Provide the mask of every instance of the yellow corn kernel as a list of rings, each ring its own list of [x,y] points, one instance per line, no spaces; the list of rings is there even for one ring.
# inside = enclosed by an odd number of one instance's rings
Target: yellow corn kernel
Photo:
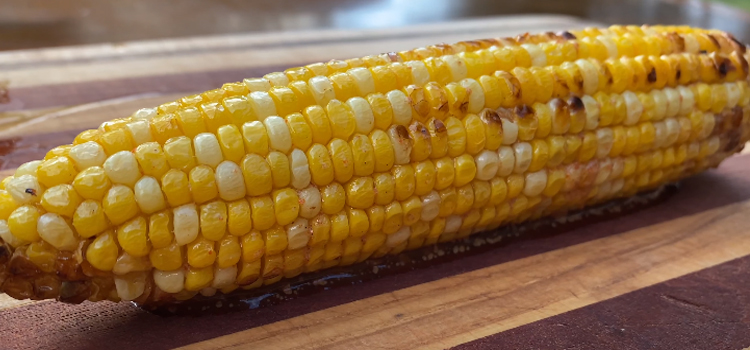
[[[200,204],[216,198],[218,195],[218,190],[216,186],[216,181],[213,169],[205,165],[199,165],[191,170],[189,176],[190,187],[193,197],[193,201]]]
[[[185,136],[192,138],[199,134],[207,131],[206,125],[199,109],[195,107],[189,107],[187,108],[181,109],[175,112],[176,121]]]
[[[74,214],[72,223],[78,234],[83,238],[88,238],[98,234],[108,228],[109,224],[105,216],[102,206],[99,202],[92,200],[84,200],[77,208]]]
[[[267,195],[266,196],[252,197],[250,200],[251,215],[254,228],[258,230],[263,230],[268,229],[273,226],[276,222],[273,205],[273,199]]]
[[[415,172],[413,167],[409,164],[405,165],[397,165],[392,170],[394,185],[395,199],[400,201],[410,197],[414,193],[415,187]]]
[[[41,239],[37,230],[37,222],[42,214],[40,210],[33,206],[28,205],[24,205],[15,209],[10,215],[7,222],[8,228],[16,238],[26,242],[35,242]]]
[[[127,151],[132,150],[135,146],[128,132],[124,129],[118,129],[102,133],[99,137],[98,141],[102,146],[107,154],[110,155],[114,154],[120,151]]]
[[[189,184],[188,176],[183,172],[175,169],[171,169],[161,178],[162,189],[171,207],[175,207],[186,204],[192,200]]]
[[[114,268],[117,258],[119,255],[119,249],[115,239],[115,235],[111,230],[96,237],[86,250],[86,260],[96,269],[104,271],[110,271]]]
[[[62,215],[67,217],[72,218],[74,213],[81,202],[81,198],[75,190],[73,186],[68,184],[63,184],[51,187],[42,194],[41,205],[46,211]]]
[[[346,186],[346,192],[347,204],[352,207],[360,209],[366,209],[373,205],[375,198],[374,185],[372,177],[366,176],[368,177],[360,177],[352,179]]]
[[[121,224],[137,215],[139,213],[139,209],[133,191],[125,185],[113,185],[107,192],[102,203],[105,213],[112,224],[117,225]]]
[[[222,152],[225,159],[238,163],[239,163],[245,153],[243,142],[243,138],[238,127],[230,124],[219,127],[216,134]]]
[[[196,164],[194,153],[191,140],[186,137],[182,136],[171,139],[164,144],[164,153],[171,168],[181,170],[187,172],[191,170]]]
[[[403,218],[404,214],[403,209],[400,202],[393,202],[385,206],[385,217],[383,227],[383,232],[387,234],[392,234],[399,230],[403,225]]]
[[[344,189],[340,184],[336,183],[332,183],[322,188],[320,192],[321,194],[322,209],[323,213],[331,215],[336,213],[342,210],[344,205],[346,202],[346,193]]]
[[[187,273],[185,277],[185,282],[184,287],[186,291],[198,291],[205,288],[209,286],[214,277],[214,268],[211,266],[203,268],[188,268]]]
[[[170,168],[167,162],[167,159],[162,149],[161,145],[155,142],[148,142],[138,146],[135,151],[135,156],[144,175],[153,176],[160,179]]]
[[[322,145],[318,144],[314,144],[307,152],[308,159],[313,182],[318,186],[324,186],[332,182],[334,178],[334,166],[328,150]]]
[[[46,160],[39,165],[36,174],[38,180],[43,186],[50,187],[60,184],[69,183],[76,177],[77,173],[73,162],[67,157],[62,156]]]
[[[254,262],[260,260],[264,254],[265,250],[265,242],[263,236],[257,231],[252,231],[242,236],[240,241],[241,245],[241,254],[243,262],[248,263]]]
[[[299,199],[296,191],[288,188],[275,190],[273,194],[274,203],[274,207],[276,220],[279,225],[287,225],[293,222],[298,217],[300,208]]]
[[[374,150],[369,138],[367,136],[360,134],[355,134],[350,142],[351,148],[354,171],[354,175],[361,176],[369,176],[374,172],[375,166]]]
[[[247,234],[252,228],[252,220],[249,201],[242,199],[240,200],[228,203],[227,206],[227,220],[229,233],[236,236],[241,236]]]
[[[372,144],[375,163],[374,166],[374,171],[378,172],[389,171],[395,162],[395,154],[394,147],[388,134],[381,130],[374,130],[370,135],[370,140]]]
[[[370,227],[368,216],[364,210],[352,208],[349,208],[346,210],[347,214],[347,219],[349,226],[350,231],[349,233],[350,237],[361,237],[369,231],[369,225]]]
[[[333,167],[336,182],[345,183],[353,176],[354,169],[353,168],[353,155],[348,143],[340,139],[333,139],[328,146],[328,150]]]
[[[262,236],[265,247],[265,256],[273,255],[278,254],[284,251],[287,247],[287,234],[285,230],[279,226],[263,231]]]

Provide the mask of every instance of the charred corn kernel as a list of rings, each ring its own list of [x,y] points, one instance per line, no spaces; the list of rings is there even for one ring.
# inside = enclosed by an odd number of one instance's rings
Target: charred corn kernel
[[[415,121],[409,126],[408,130],[411,141],[412,148],[411,151],[411,161],[416,162],[421,161],[428,158],[432,152],[431,147],[431,142],[428,129],[422,124]]]
[[[105,213],[112,224],[119,225],[130,219],[139,213],[139,209],[133,191],[125,185],[113,185],[107,192],[102,202]]]

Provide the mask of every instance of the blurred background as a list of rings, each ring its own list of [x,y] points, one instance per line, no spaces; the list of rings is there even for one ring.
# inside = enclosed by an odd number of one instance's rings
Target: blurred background
[[[609,24],[622,23],[645,23],[686,24],[730,31],[742,40],[750,40],[750,0],[483,0],[274,0],[270,1],[246,0],[1,0],[0,5],[0,50],[6,50],[140,40],[268,31],[284,31],[329,28],[383,28],[498,15],[555,13],[569,15]]]

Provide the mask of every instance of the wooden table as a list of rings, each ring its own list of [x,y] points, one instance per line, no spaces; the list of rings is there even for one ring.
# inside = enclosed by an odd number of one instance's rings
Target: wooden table
[[[140,349],[184,347],[188,349],[303,349],[436,348],[483,349],[571,348],[580,349],[737,349],[750,345],[750,232],[746,224],[750,209],[750,156],[736,156],[719,168],[688,180],[674,197],[649,209],[561,234],[513,243],[463,259],[334,290],[261,309],[200,317],[159,317],[126,304],[96,303],[70,305],[49,301],[14,301],[0,294],[0,348]],[[137,108],[154,105],[182,95],[286,67],[333,58],[342,58],[403,49],[443,41],[512,35],[528,31],[559,30],[588,24],[575,18],[555,16],[526,16],[377,31],[335,31],[214,37],[0,53],[0,79],[7,82],[0,94],[0,169],[6,174],[22,162],[40,157],[53,145],[70,142],[76,133],[107,119],[125,116]]]

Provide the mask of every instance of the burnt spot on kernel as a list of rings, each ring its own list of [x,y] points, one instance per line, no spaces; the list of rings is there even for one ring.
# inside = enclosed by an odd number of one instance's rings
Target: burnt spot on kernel
[[[657,76],[655,68],[652,67],[650,72],[648,73],[647,77],[647,81],[650,83],[655,83],[657,79]]]
[[[578,113],[584,111],[585,107],[584,104],[580,98],[576,96],[573,96],[568,99],[567,103],[572,114],[573,113]]]
[[[714,67],[719,74],[721,78],[725,78],[728,73],[736,69],[732,63],[729,59],[723,56],[719,55],[715,55],[713,58]]]
[[[395,52],[388,52],[387,55],[391,62],[402,62],[402,58]]]
[[[681,69],[677,68],[675,72],[675,79],[678,80],[681,78]]]
[[[514,110],[514,114],[518,116],[519,118],[523,119],[530,115],[534,115],[534,109],[527,105],[522,105],[520,106],[516,106]]]
[[[436,118],[433,122],[433,124],[435,132],[439,134],[448,132],[447,131],[447,129],[445,125],[441,120],[437,119]]]
[[[558,35],[564,39],[569,40],[576,40],[577,38],[576,36],[568,31],[563,31],[558,33]]]
[[[732,34],[728,33],[724,34],[728,40],[732,42],[735,46],[735,49],[739,51],[743,54],[746,52],[746,45],[735,38]]]
[[[485,123],[490,124],[501,124],[501,118],[498,113],[498,112],[489,108],[486,108],[480,112],[480,117]]]

